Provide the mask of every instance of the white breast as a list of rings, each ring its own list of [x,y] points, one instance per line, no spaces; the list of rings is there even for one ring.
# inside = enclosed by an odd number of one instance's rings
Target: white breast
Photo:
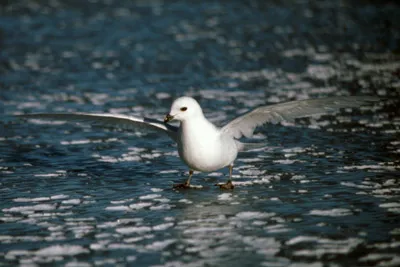
[[[182,123],[178,133],[178,151],[181,158],[190,168],[194,170],[208,172],[217,170],[231,164],[237,156],[237,148],[234,140],[230,137],[224,138],[221,134],[220,130],[211,123],[204,119],[202,120],[191,121]]]

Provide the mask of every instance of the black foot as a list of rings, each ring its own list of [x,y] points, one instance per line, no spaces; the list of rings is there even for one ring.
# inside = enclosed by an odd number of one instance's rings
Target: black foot
[[[221,188],[219,189],[230,190],[234,189],[234,186],[232,182],[230,181],[226,182],[228,183],[222,184],[215,184]]]

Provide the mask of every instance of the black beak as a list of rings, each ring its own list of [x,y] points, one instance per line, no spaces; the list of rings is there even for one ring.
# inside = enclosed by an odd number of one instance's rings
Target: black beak
[[[164,119],[164,123],[166,123],[170,121],[175,117],[171,116],[173,115],[167,114]]]

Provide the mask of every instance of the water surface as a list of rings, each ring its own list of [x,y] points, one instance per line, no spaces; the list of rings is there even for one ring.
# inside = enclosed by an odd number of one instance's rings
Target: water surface
[[[400,209],[399,72],[399,6],[390,1],[380,4],[368,1],[270,1],[229,1],[221,3],[213,1],[72,1],[11,1],[0,6],[0,110],[2,118],[0,128],[0,263],[6,266],[66,265],[72,266],[400,266]],[[131,132],[58,122],[19,121],[12,118],[13,114],[44,112],[102,112],[128,114],[162,119],[174,98],[186,94],[198,99],[209,119],[219,126],[256,106],[291,100],[346,95],[377,95],[386,99],[375,105],[352,110],[342,110],[338,115],[300,120],[295,124],[267,125],[257,132],[257,140],[267,138],[269,146],[263,150],[239,155],[234,170],[234,191],[222,191],[213,185],[226,180],[227,170],[195,174],[192,183],[202,185],[204,189],[176,191],[171,186],[186,179],[188,172],[168,137],[149,132]]]

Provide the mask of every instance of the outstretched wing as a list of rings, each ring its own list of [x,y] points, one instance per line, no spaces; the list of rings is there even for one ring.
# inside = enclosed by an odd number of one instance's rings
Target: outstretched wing
[[[142,118],[131,116],[112,114],[101,114],[79,113],[37,113],[35,114],[31,114],[17,115],[17,117],[29,119],[59,120],[71,121],[85,123],[89,123],[92,125],[97,125],[129,130],[130,129],[134,129],[138,130],[143,129],[153,130],[166,133],[169,137],[176,141],[178,128],[174,126],[166,124],[160,121],[154,119],[146,118]]]
[[[333,97],[317,99],[310,99],[280,103],[268,106],[263,106],[255,109],[237,118],[230,122],[222,128],[223,132],[232,136],[235,138],[248,137],[252,136],[256,127],[268,123],[277,123],[283,121],[288,121],[290,122],[297,118],[332,113],[339,110],[341,108],[347,108],[358,107],[365,104],[379,100],[379,97],[361,96],[346,96],[342,97]]]

